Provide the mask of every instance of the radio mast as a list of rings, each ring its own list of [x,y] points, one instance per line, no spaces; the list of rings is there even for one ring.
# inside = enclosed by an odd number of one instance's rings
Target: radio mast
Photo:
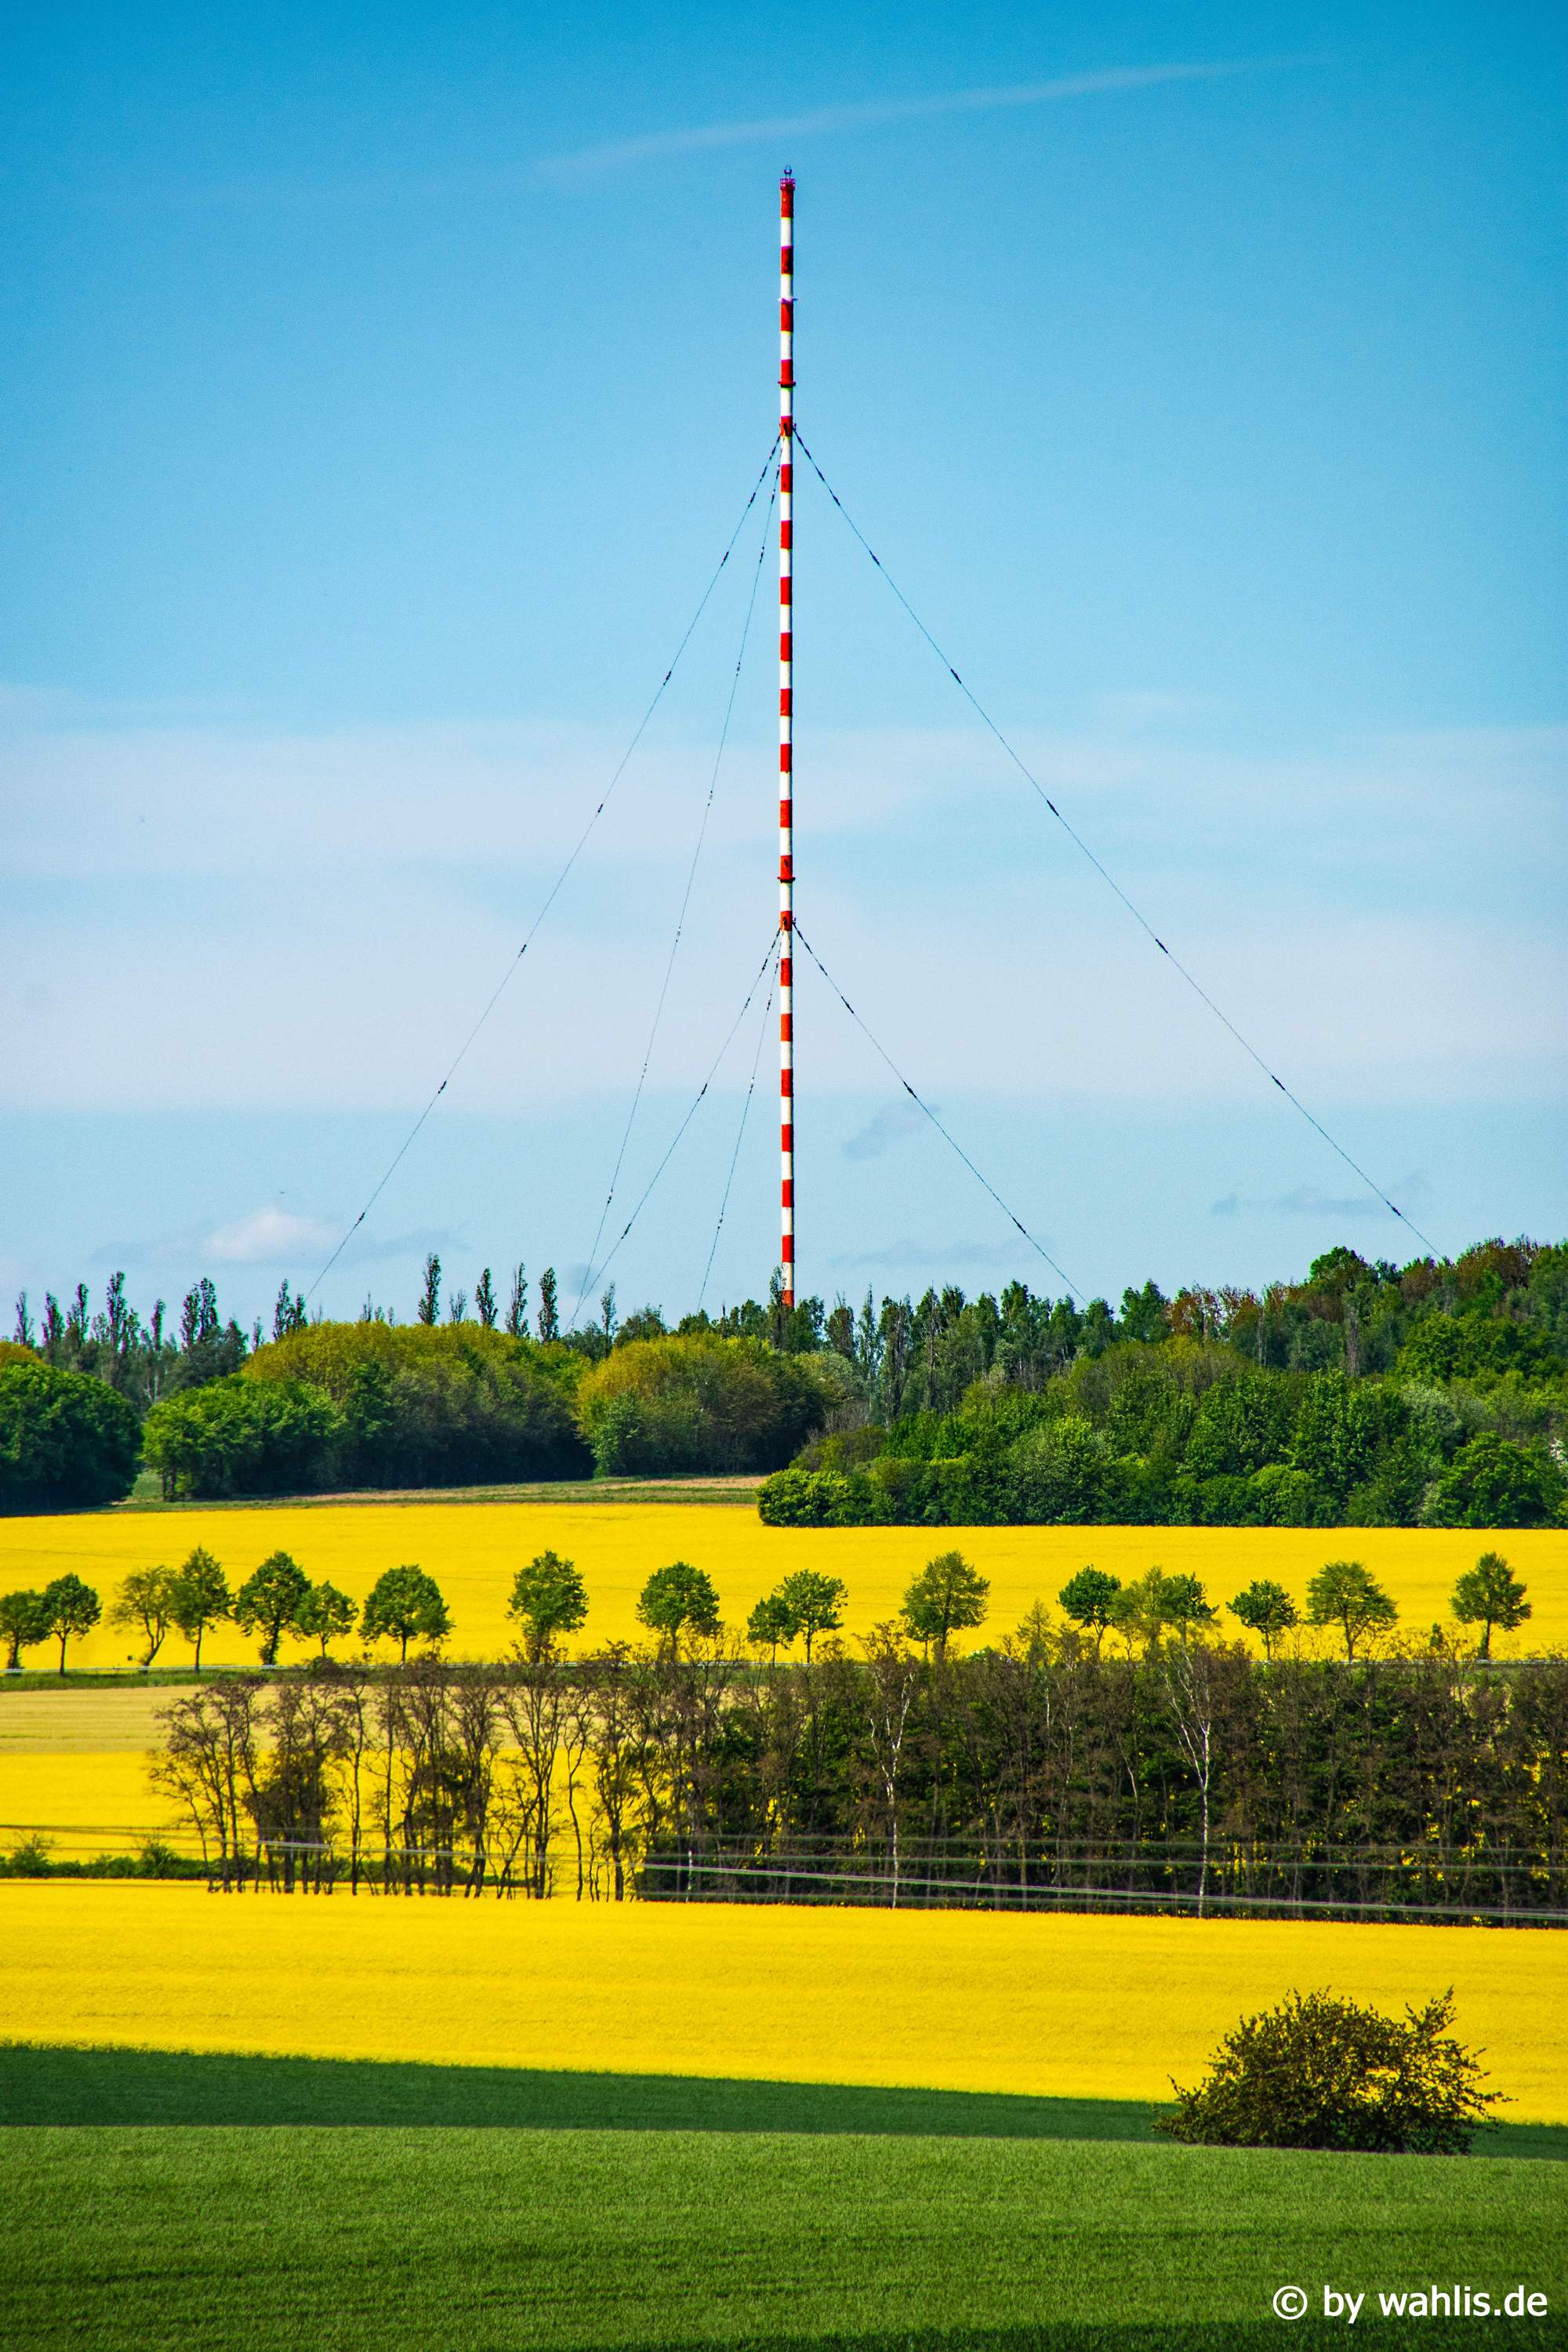
[[[780,465],[778,495],[780,636],[779,865],[781,1139],[781,1269],[784,1304],[792,1308],[795,1299],[793,980],[793,591],[794,276],[793,227],[795,181],[786,170],[780,182]]]

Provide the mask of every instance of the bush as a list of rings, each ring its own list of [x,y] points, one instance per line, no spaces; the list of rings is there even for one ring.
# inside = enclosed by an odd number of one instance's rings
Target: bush
[[[868,1523],[858,1516],[851,1516],[853,1487],[849,1478],[833,1472],[787,1468],[767,1478],[758,1493],[758,1514],[766,1525],[786,1527],[822,1527]]]
[[[1453,2021],[1452,1990],[1394,2021],[1368,2007],[1322,1992],[1291,1993],[1278,2007],[1246,2019],[1221,2042],[1207,2079],[1191,2090],[1174,2084],[1178,2111],[1156,2118],[1155,2128],[1188,2144],[1437,2155],[1468,2154],[1472,2136],[1501,2095],[1479,2089],[1483,2072],[1476,2057],[1447,2032]]]
[[[788,1462],[836,1400],[808,1358],[779,1352],[763,1340],[695,1334],[631,1342],[585,1371],[577,1392],[577,1418],[600,1475],[650,1475],[684,1471],[721,1473],[774,1469]]]
[[[0,1510],[14,1512],[90,1507],[120,1499],[129,1492],[135,1476],[139,1446],[136,1415],[131,1404],[105,1382],[31,1360],[0,1366]]]
[[[304,1381],[331,1402],[336,1419],[333,1444],[320,1483],[437,1486],[578,1477],[588,1475],[589,1456],[574,1427],[572,1399],[583,1361],[562,1348],[546,1347],[474,1323],[397,1326],[366,1322],[314,1325],[259,1349],[246,1369],[246,1381],[263,1387]]]
[[[1028,1518],[1053,1524],[1084,1524],[1102,1518],[1112,1471],[1107,1443],[1087,1420],[1074,1413],[1044,1425],[1015,1444],[1010,1456],[1017,1481],[1027,1498],[1026,1507]]]
[[[147,1416],[144,1457],[162,1473],[165,1494],[213,1496],[310,1491],[330,1486],[391,1483],[416,1486],[584,1475],[589,1459],[573,1424],[570,1392],[576,1368],[564,1372],[551,1351],[476,1325],[398,1327],[368,1323],[313,1326],[258,1350],[241,1374],[161,1401]]]
[[[1545,1524],[1551,1517],[1561,1483],[1531,1447],[1485,1432],[1460,1448],[1449,1468],[1436,1480],[1426,1516],[1434,1525],[1471,1528],[1531,1527]]]
[[[237,1373],[197,1390],[180,1392],[153,1406],[143,1430],[143,1457],[161,1475],[165,1495],[206,1498],[303,1492],[325,1484],[338,1421],[331,1401],[321,1390],[300,1381],[255,1382]]]

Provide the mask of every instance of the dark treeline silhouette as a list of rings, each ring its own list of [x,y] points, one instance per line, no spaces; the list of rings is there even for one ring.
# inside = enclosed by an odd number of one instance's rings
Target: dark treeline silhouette
[[[1568,1916],[1568,1661],[1553,1656],[1501,1671],[1442,1644],[1368,1664],[1289,1657],[1266,1664],[1223,1643],[1163,1641],[1113,1657],[1078,1633],[1031,1621],[999,1646],[963,1657],[881,1626],[853,1654],[829,1635],[809,1663],[766,1666],[688,1613],[648,1645],[615,1643],[587,1659],[521,1656],[500,1666],[455,1666],[428,1656],[392,1669],[323,1661],[279,1680],[230,1675],[173,1701],[153,1776],[197,1831],[214,1885],[351,1892],[1000,1905],[1466,1917],[1525,1922]]]
[[[314,1320],[285,1281],[268,1337],[223,1318],[210,1281],[192,1287],[172,1328],[160,1301],[143,1325],[116,1275],[97,1314],[80,1286],[64,1310],[50,1294],[39,1317],[20,1298],[14,1342],[0,1342],[0,1506],[14,1509],[102,1501],[128,1490],[140,1454],[170,1496],[262,1495],[370,1486],[437,1486],[580,1476],[783,1472],[763,1494],[763,1516],[782,1525],[1117,1520],[1147,1524],[1532,1526],[1562,1517],[1568,1412],[1568,1246],[1489,1241],[1448,1262],[1370,1263],[1343,1247],[1315,1260],[1304,1282],[1253,1290],[1125,1290],[1120,1308],[1036,1295],[1021,1283],[972,1299],[954,1286],[913,1298],[785,1304],[776,1277],[767,1299],[668,1323],[655,1305],[620,1318],[612,1286],[590,1320],[564,1328],[554,1269],[541,1275],[535,1306],[522,1264],[444,1294],[440,1259],[428,1259],[411,1322],[367,1299],[355,1323]]]

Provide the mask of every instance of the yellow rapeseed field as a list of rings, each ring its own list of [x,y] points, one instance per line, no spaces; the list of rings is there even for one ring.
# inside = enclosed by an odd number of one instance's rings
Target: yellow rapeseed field
[[[158,1741],[157,1711],[173,1694],[136,1684],[124,1688],[32,1690],[0,1694],[0,1845],[10,1846],[20,1831],[38,1830],[60,1856],[127,1850],[152,1831],[167,1832],[180,1825],[177,1812],[148,1786],[145,1752]]]
[[[1568,2123],[1568,1938],[1546,1930],[762,1907],[629,1906],[216,1895],[181,1885],[0,1884],[0,2012],[11,2037],[58,2042],[1136,2098],[1166,2096],[1168,2074],[1189,2078],[1236,2018],[1297,1987],[1328,1986],[1391,2009],[1453,1985],[1460,2032],[1485,2047],[1494,2085],[1510,2095],[1510,2117]]]
[[[1309,1577],[1330,1558],[1357,1557],[1387,1586],[1412,1630],[1446,1621],[1453,1580],[1491,1544],[1502,1550],[1529,1586],[1535,1615],[1521,1635],[1501,1639],[1500,1650],[1568,1646],[1568,1531],[1271,1530],[1092,1528],[810,1530],[768,1529],[749,1506],[726,1504],[476,1503],[435,1499],[406,1503],[357,1503],[89,1514],[0,1519],[0,1591],[75,1570],[108,1599],[131,1568],[179,1561],[198,1542],[215,1552],[236,1584],[275,1549],[289,1550],[313,1580],[328,1579],[361,1601],[384,1568],[416,1562],[438,1580],[454,1615],[453,1655],[497,1655],[511,1639],[504,1607],[515,1569],[546,1546],[576,1559],[593,1604],[584,1643],[636,1634],[636,1596],[654,1567],[682,1558],[712,1576],[728,1619],[742,1624],[755,1601],[791,1570],[806,1565],[842,1578],[848,1590],[847,1629],[853,1634],[894,1613],[907,1582],[935,1551],[956,1544],[993,1580],[988,1635],[1010,1630],[1037,1599],[1052,1606],[1065,1580],[1089,1561],[1127,1580],[1155,1565],[1200,1577],[1212,1601],[1224,1603],[1254,1577],[1273,1577],[1301,1601]],[[71,1650],[71,1663],[87,1667],[123,1665],[136,1652],[130,1633],[103,1624]],[[255,1657],[255,1645],[220,1625],[204,1644],[204,1660],[232,1664]],[[188,1646],[174,1639],[160,1662],[188,1662]],[[287,1643],[284,1656],[304,1656],[304,1644]]]
[[[183,1816],[165,1796],[157,1795],[149,1785],[144,1754],[121,1750],[107,1752],[0,1752],[0,1846],[10,1848],[23,1831],[38,1831],[59,1857],[87,1855],[96,1850],[123,1852],[134,1849],[145,1834],[183,1827]],[[78,1832],[89,1829],[101,1833],[85,1841]]]

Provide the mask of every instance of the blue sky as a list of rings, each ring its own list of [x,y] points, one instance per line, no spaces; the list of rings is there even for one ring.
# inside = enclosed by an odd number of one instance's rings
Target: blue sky
[[[488,1000],[620,757],[763,464],[773,429],[776,173],[798,173],[800,424],[871,542],[1037,772],[1204,982],[1441,1249],[1493,1231],[1561,1232],[1563,667],[1560,23],[1549,8],[1224,7],[512,11],[450,8],[38,11],[11,33],[5,106],[4,561],[4,1281],[34,1293],[125,1264],[144,1303],[209,1270],[246,1317],[320,1268]],[[805,487],[798,532],[800,920],[877,1034],[1080,1288],[1284,1274],[1338,1240],[1398,1257],[1415,1247],[1184,991],[986,738],[823,499]],[[625,1121],[707,793],[763,517],[759,504],[650,730],[516,980],[320,1299],[411,1302],[418,1257],[583,1266]],[[1049,1276],[807,976],[800,1016],[801,1274],[822,1291]],[[607,1237],[626,1221],[744,998],[773,919],[769,589],[764,583],[671,989]],[[696,1296],[736,1138],[760,1001],[612,1271],[623,1301]],[[708,1296],[761,1290],[773,1255],[773,1087],[765,1054]]]

